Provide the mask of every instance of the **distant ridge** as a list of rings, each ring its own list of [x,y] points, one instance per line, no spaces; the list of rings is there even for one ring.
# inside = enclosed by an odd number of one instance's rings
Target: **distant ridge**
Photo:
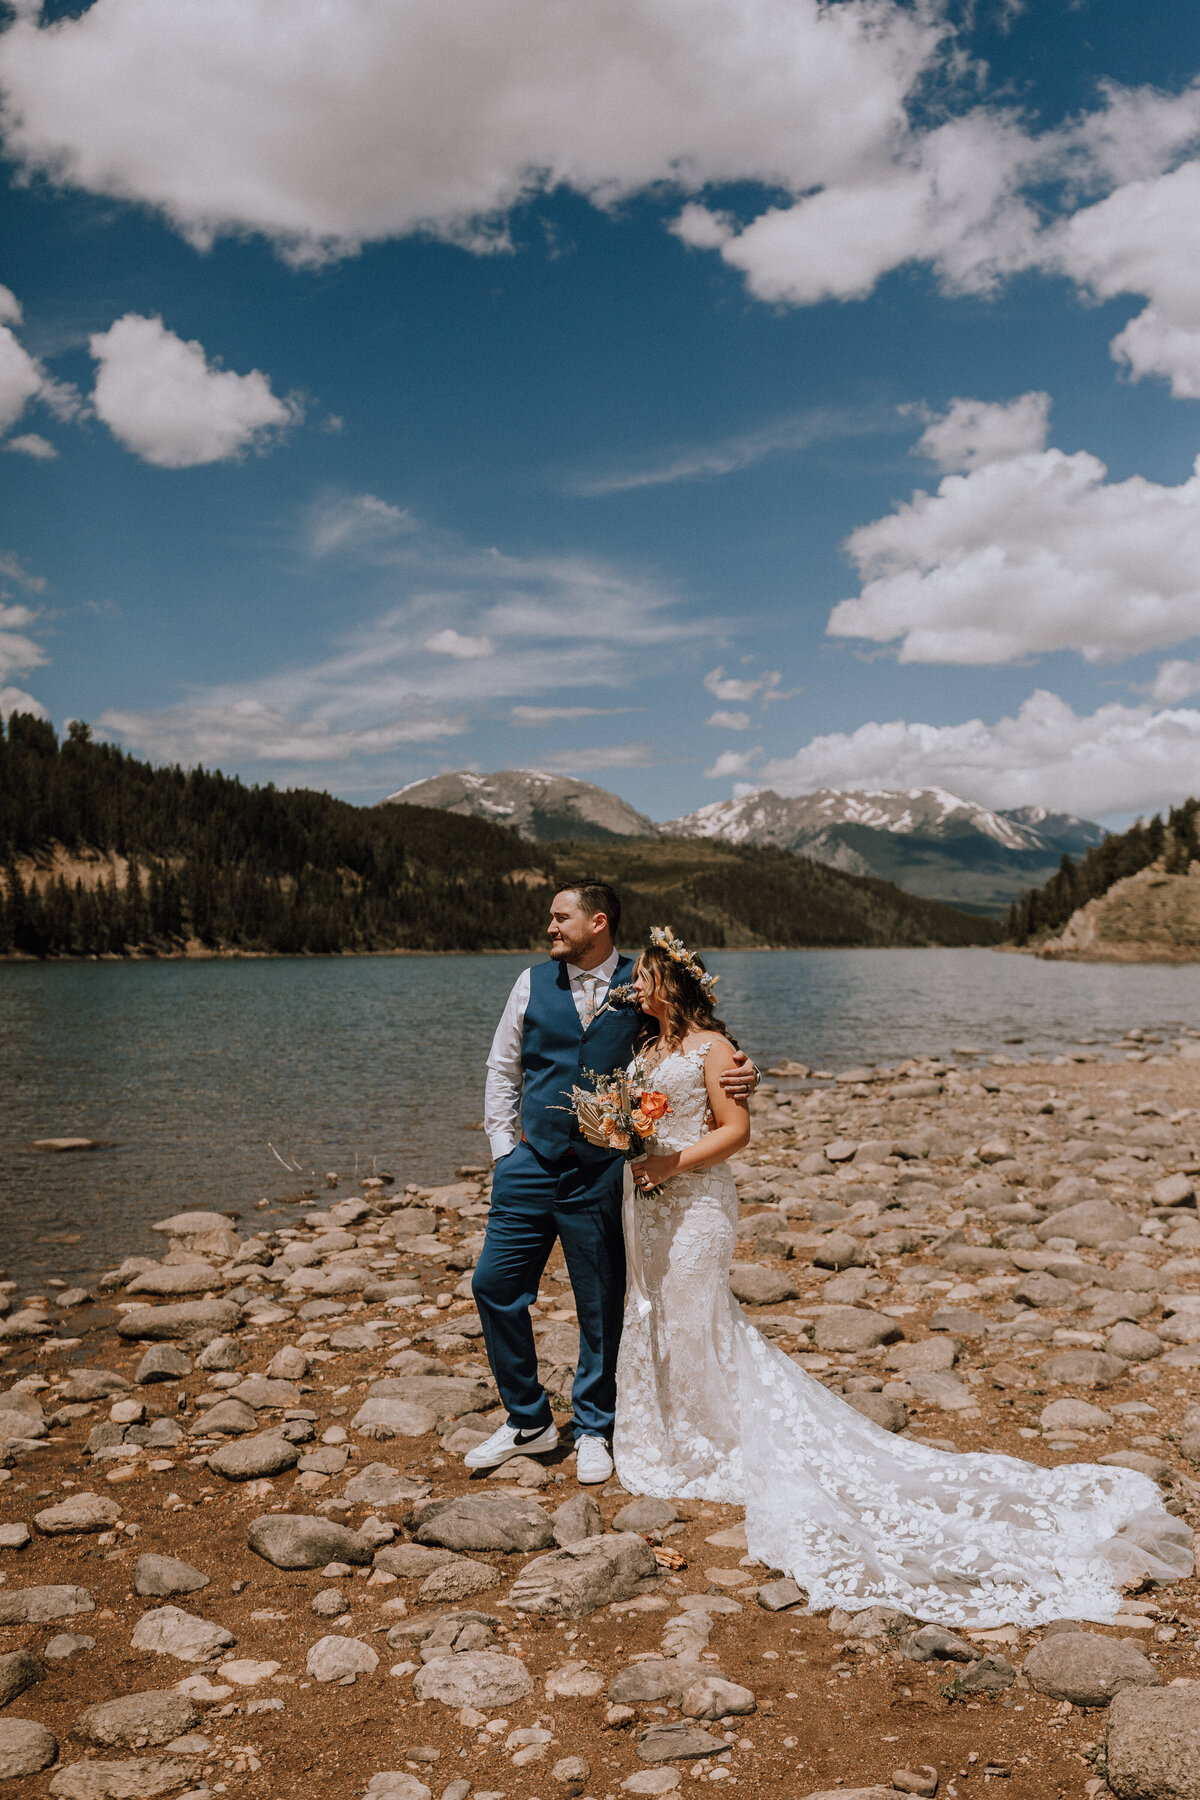
[[[659,828],[646,816],[606,789],[580,780],[533,769],[516,769],[487,774],[458,771],[410,783],[380,802],[385,805],[419,805],[509,826],[530,841],[595,840],[656,835]]]

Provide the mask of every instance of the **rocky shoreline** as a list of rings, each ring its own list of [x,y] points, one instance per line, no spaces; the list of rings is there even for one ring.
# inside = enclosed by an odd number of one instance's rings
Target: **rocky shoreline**
[[[491,1426],[496,1401],[468,1288],[488,1210],[486,1172],[466,1167],[449,1187],[332,1186],[238,1229],[221,1213],[177,1213],[161,1221],[162,1259],[131,1258],[88,1289],[49,1285],[40,1297],[0,1287],[0,1777],[7,1793],[70,1800],[329,1794],[332,1800],[606,1800],[720,1783],[750,1796],[884,1800],[901,1794],[1192,1800],[1200,1793],[1200,1581],[1131,1591],[1115,1625],[951,1633],[888,1610],[814,1615],[787,1576],[751,1563],[737,1509],[580,1488],[569,1451],[470,1478],[460,1455]],[[756,1097],[754,1146],[736,1166],[742,1205],[733,1287],[754,1322],[799,1363],[881,1425],[956,1449],[999,1449],[1041,1464],[1107,1460],[1147,1472],[1178,1517],[1200,1524],[1200,1033],[1162,1046],[1131,1032],[1116,1063],[1089,1046],[1041,1065],[973,1053],[819,1077],[787,1064]],[[570,1290],[558,1255],[543,1281],[537,1324],[544,1376],[564,1415],[576,1345]]]

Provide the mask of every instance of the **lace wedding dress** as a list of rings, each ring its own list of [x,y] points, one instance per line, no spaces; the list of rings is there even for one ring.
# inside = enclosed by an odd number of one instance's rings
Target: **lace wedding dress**
[[[925,1620],[952,1626],[1038,1625],[1060,1618],[1111,1622],[1119,1607],[1119,1589],[1146,1579],[1177,1580],[1192,1572],[1191,1531],[1166,1511],[1150,1478],[1123,1468],[1078,1464],[1047,1470],[999,1453],[944,1453],[880,1429],[802,1370],[749,1324],[727,1286],[738,1215],[734,1181],[721,1166],[672,1178],[657,1197],[645,1195],[626,1177],[625,1220],[629,1281],[620,1354],[614,1456],[620,1480],[630,1493],[744,1505],[749,1554],[793,1576],[815,1610],[889,1605]],[[674,1108],[657,1139],[664,1149],[683,1149],[705,1131],[704,1046],[664,1058],[653,1077]]]

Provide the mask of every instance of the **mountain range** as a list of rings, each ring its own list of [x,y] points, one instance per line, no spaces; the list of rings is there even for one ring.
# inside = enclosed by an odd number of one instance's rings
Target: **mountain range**
[[[385,804],[416,804],[510,825],[532,842],[665,836],[706,838],[735,845],[776,847],[851,873],[887,879],[912,894],[988,914],[1000,913],[1022,892],[1052,878],[1064,854],[1077,858],[1106,838],[1096,823],[1036,806],[994,811],[939,788],[823,790],[788,798],[768,789],[707,805],[686,816],[657,824],[618,797],[593,784],[536,770],[512,770],[486,774],[460,771],[413,783],[387,797]]]

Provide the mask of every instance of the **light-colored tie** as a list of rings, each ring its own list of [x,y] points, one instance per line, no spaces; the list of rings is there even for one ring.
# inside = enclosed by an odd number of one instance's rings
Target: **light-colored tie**
[[[585,1030],[591,1025],[597,1013],[597,991],[599,984],[599,978],[585,974],[582,980],[584,1000],[581,1016],[582,1025]]]

